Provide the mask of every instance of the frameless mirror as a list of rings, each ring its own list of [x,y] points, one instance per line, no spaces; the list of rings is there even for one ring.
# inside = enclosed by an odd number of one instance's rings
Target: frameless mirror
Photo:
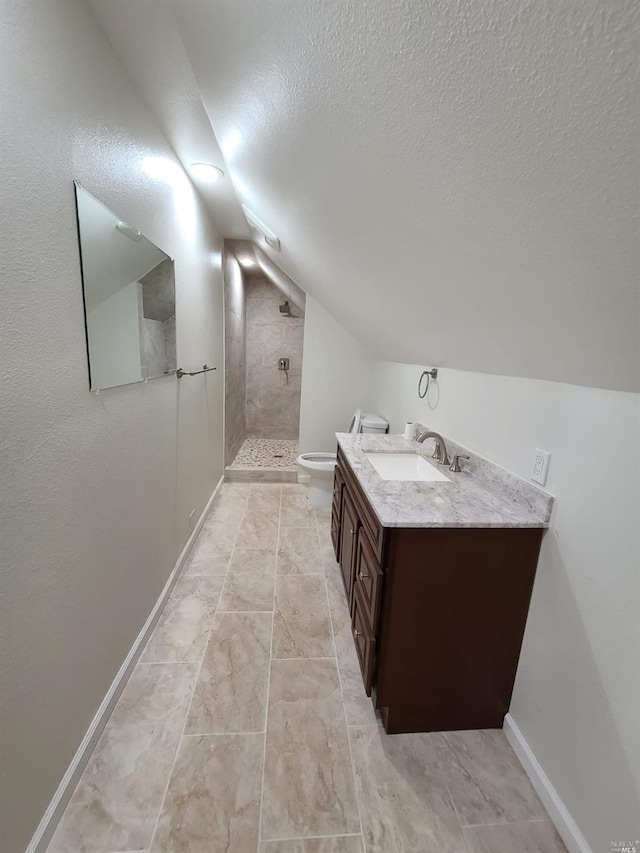
[[[176,369],[175,281],[173,260],[76,183],[75,187],[89,365],[90,388],[97,390],[160,377]]]

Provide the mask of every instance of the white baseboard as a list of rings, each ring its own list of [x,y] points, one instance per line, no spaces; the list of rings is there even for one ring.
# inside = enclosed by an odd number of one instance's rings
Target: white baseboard
[[[189,538],[178,558],[159,597],[106,694],[28,846],[25,853],[44,853],[80,778],[123,690],[148,640],[181,573],[191,549],[205,521],[214,500],[223,482],[221,478],[208,501]]]
[[[505,718],[503,730],[509,742],[517,755],[558,832],[565,844],[569,853],[594,853],[582,834],[578,826],[554,787],[531,749],[524,736],[511,715],[507,714]]]

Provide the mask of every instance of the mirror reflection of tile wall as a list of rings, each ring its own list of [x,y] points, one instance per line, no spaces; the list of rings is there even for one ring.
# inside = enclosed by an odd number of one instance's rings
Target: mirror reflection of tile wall
[[[154,378],[176,369],[175,287],[173,262],[170,258],[166,258],[139,280],[140,294],[138,302],[140,311],[141,356],[142,378]]]
[[[76,183],[76,197],[82,269],[91,390],[97,390],[161,377],[176,369],[175,277],[173,260]]]

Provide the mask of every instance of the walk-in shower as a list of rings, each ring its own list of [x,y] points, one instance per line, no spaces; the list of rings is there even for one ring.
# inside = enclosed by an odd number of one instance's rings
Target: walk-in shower
[[[227,479],[296,481],[298,445],[304,326],[304,312],[281,288],[281,281],[276,285],[256,261],[252,250],[239,251],[235,242],[234,255],[227,248],[225,262],[225,413],[226,445],[225,472]]]

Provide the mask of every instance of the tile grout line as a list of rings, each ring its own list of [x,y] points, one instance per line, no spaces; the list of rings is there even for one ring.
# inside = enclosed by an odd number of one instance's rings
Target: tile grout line
[[[272,604],[272,624],[269,657],[268,676],[265,709],[264,741],[263,754],[263,762],[261,786],[259,810],[258,821],[258,836],[257,853],[259,853],[262,843],[262,822],[266,758],[267,734],[269,710],[271,671],[273,660],[273,648],[275,613],[275,606],[278,562],[278,558],[280,539],[281,517],[282,507],[282,487],[280,487],[280,496],[278,518],[278,532],[276,541],[275,560],[274,582]]]
[[[459,813],[448,783],[444,769],[439,758],[434,744],[432,734],[434,733],[428,732],[428,739],[435,756],[438,769],[443,781],[458,823],[460,827],[463,841],[466,851],[470,850]]]
[[[320,660],[336,660],[335,656],[317,656],[307,656],[287,657],[279,658],[273,657],[271,661],[297,661]]]
[[[260,614],[271,613],[274,611],[266,610],[245,610],[236,609],[232,610],[220,610],[219,613],[231,613],[252,614]]]
[[[516,820],[497,822],[474,824],[461,824],[463,829],[470,828],[480,828],[502,826],[507,826],[523,824],[542,823],[552,823],[550,818],[538,818],[534,819]]]
[[[319,835],[291,836],[279,838],[265,839],[265,843],[275,843],[293,841],[302,841],[303,843],[309,840],[319,840],[339,838],[361,838],[360,833],[353,833],[346,832],[337,834]]]
[[[155,839],[160,818],[162,814],[171,779],[173,775],[177,758],[184,736],[193,700],[211,635],[214,621],[218,610],[218,606],[224,585],[224,580],[219,598],[218,597],[208,632],[203,654],[198,667],[180,736],[177,742],[163,795],[154,826],[148,849],[151,850]],[[236,547],[240,526],[235,536],[234,543],[224,577],[225,579]],[[246,511],[246,505],[247,501],[245,498],[245,508],[242,514],[242,519]]]
[[[259,735],[265,733],[265,729],[261,730],[249,730],[235,731],[213,732],[207,732],[183,734],[181,739],[200,737],[198,738],[207,737],[227,737],[237,735],[241,736],[248,735]]]
[[[324,577],[324,572],[290,572],[281,574],[280,577],[286,578],[301,577]]]
[[[334,626],[328,590],[325,561],[322,555],[321,560],[323,568],[324,586],[329,616],[329,620],[331,633],[331,639],[335,654],[335,664],[339,687],[346,732],[350,763],[354,787],[354,792],[358,817],[360,828],[360,836],[364,853],[366,853],[366,844],[364,835],[356,775],[350,736],[343,690],[337,655],[337,646],[335,640]],[[320,537],[318,513],[314,513],[319,546],[322,549]]]

